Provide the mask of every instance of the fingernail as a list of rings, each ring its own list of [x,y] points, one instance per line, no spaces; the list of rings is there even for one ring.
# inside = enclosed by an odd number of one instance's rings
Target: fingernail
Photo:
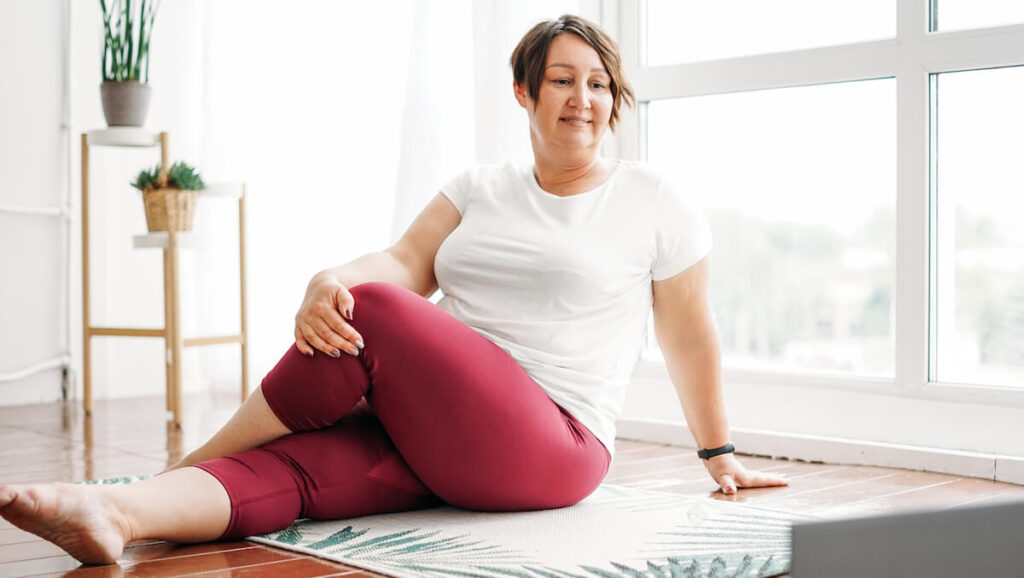
[[[355,341],[356,346],[360,349],[362,349],[365,347],[364,342],[360,339],[359,339]]]
[[[347,348],[348,353],[349,353],[354,356],[358,356],[360,350],[354,347],[349,347],[350,348]]]
[[[345,315],[348,320],[353,320],[351,309],[345,309]]]
[[[341,355],[340,351],[336,349],[332,349],[331,352],[332,357],[337,358],[339,358]]]

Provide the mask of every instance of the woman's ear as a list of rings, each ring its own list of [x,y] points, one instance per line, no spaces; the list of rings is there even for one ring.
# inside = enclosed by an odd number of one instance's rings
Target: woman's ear
[[[517,83],[513,82],[514,93],[515,97],[518,102],[523,108],[527,108],[527,99],[526,90],[525,86]]]

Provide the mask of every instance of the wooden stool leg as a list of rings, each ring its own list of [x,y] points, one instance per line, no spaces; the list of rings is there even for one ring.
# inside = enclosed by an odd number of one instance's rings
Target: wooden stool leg
[[[243,182],[238,206],[239,246],[240,299],[241,364],[241,401],[245,402],[248,396],[248,351],[247,328],[246,283],[245,248],[245,204],[246,187]]]
[[[165,394],[167,411],[173,411],[172,392],[174,377],[174,365],[172,357],[173,339],[173,328],[172,324],[173,310],[171,303],[172,295],[171,282],[172,274],[170,268],[171,259],[169,248],[163,250],[164,282],[164,304],[165,364],[165,376],[166,390]]]
[[[181,427],[181,369],[183,344],[180,323],[180,313],[178,265],[178,253],[177,248],[178,240],[176,231],[170,231],[168,243],[169,269],[169,289],[171,313],[170,320],[171,332],[171,353],[172,377],[170,389],[171,401],[171,410],[173,414],[173,422],[176,427]]]
[[[90,285],[89,268],[89,153],[88,137],[86,133],[81,134],[81,203],[82,259],[83,307],[82,311],[83,323],[83,406],[86,416],[90,415],[92,411],[91,349]]]

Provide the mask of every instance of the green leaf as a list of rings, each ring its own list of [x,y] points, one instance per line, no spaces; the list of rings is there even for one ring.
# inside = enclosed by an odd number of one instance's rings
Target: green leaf
[[[378,537],[356,544],[351,545],[344,551],[349,554],[373,546],[383,546],[387,544],[391,541],[405,536],[419,530],[418,528],[415,528]],[[430,536],[425,536],[411,539],[419,539],[423,539]],[[436,532],[429,534],[432,535],[438,533]]]
[[[182,190],[201,190],[206,187],[201,177],[194,168],[181,161],[172,165],[168,172],[168,179],[169,185]]]
[[[296,544],[302,539],[302,535],[298,530],[296,524],[293,524],[274,537],[273,539],[284,544]]]
[[[340,544],[362,536],[370,530],[366,529],[354,532],[352,525],[345,528],[335,533],[324,539],[309,545],[309,548],[317,550]]]
[[[141,191],[155,190],[157,188],[157,183],[161,167],[158,165],[150,169],[141,171],[131,185]]]
[[[131,75],[134,80],[139,80],[140,64],[143,57],[143,53],[146,19],[145,20],[146,8],[146,0],[142,0],[138,25],[139,26],[136,44],[137,50],[136,56],[131,66]]]
[[[127,50],[127,55],[125,61],[125,65],[127,70],[128,78],[131,79],[131,73],[133,66],[133,61],[135,42],[133,36],[133,14],[131,10],[131,0],[125,0],[126,27],[125,28],[125,39]]]

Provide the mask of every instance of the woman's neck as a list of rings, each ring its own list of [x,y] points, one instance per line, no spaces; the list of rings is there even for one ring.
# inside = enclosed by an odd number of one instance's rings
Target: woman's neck
[[[558,163],[542,159],[539,155],[535,155],[534,176],[538,184],[544,191],[559,196],[569,196],[589,191],[603,183],[607,178],[611,170],[611,163],[598,156],[572,163]]]

